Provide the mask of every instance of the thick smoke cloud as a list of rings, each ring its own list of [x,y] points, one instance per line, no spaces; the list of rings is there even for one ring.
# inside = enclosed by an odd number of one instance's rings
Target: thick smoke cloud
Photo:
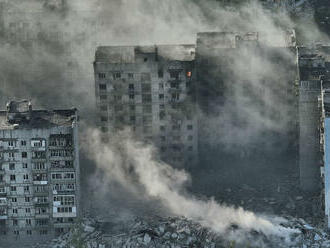
[[[86,151],[91,158],[96,161],[98,167],[112,183],[116,182],[122,185],[132,192],[139,195],[140,199],[148,198],[152,198],[158,201],[172,214],[180,216],[184,216],[200,223],[218,233],[226,234],[228,238],[239,242],[244,240],[244,235],[253,230],[264,233],[266,235],[279,237],[284,239],[289,243],[289,235],[298,231],[285,228],[279,224],[284,219],[260,217],[251,212],[245,211],[241,208],[236,209],[226,206],[221,206],[213,200],[199,200],[184,192],[184,185],[189,180],[189,176],[185,171],[177,170],[157,159],[157,154],[151,146],[146,146],[132,140],[130,136],[129,132],[125,131],[111,137],[113,144],[107,144],[100,142],[102,135],[98,130],[89,129],[85,134],[89,141],[86,145]],[[240,227],[237,231],[229,231],[230,227],[235,225]]]

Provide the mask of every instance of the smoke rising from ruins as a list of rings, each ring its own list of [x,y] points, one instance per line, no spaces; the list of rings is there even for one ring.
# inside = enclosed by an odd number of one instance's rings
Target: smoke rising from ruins
[[[36,45],[31,46],[15,45],[4,45],[0,52],[0,75],[1,95],[19,98],[30,98],[40,106],[77,107],[90,126],[95,104],[94,98],[92,62],[95,50],[97,45],[126,45],[195,43],[197,31],[216,31],[259,32],[265,43],[270,42],[275,45],[283,42],[283,36],[279,35],[284,30],[295,27],[289,17],[283,14],[277,16],[265,13],[257,3],[244,6],[238,11],[222,8],[216,3],[212,1],[165,0],[161,1],[151,0],[76,0],[74,1],[51,1],[43,7],[47,14],[41,15],[42,20],[32,19],[31,34],[36,36]],[[89,151],[88,156],[106,176],[106,181],[116,181],[133,195],[138,194],[161,200],[162,205],[177,215],[184,215],[202,223],[216,231],[224,233],[232,224],[237,224],[245,230],[258,229],[266,234],[284,236],[291,231],[272,223],[275,219],[268,220],[243,210],[219,205],[215,202],[198,200],[184,192],[184,186],[189,180],[189,176],[186,172],[173,169],[169,166],[154,159],[153,147],[144,147],[130,138],[114,137],[108,146],[100,142],[99,135],[95,130],[87,129],[84,136],[85,143],[83,150]],[[287,107],[276,103],[278,99],[270,99],[267,90],[256,95],[261,105],[268,104],[270,113],[278,113],[281,121],[275,120],[270,116],[261,115],[259,106],[252,105],[245,95],[243,88],[246,81],[250,82],[249,90],[258,92],[265,77],[271,82],[278,82],[278,85],[270,85],[269,90],[280,89],[281,85],[278,75],[288,75],[282,65],[270,62],[269,57],[242,50],[240,57],[231,57],[233,73],[231,81],[239,82],[232,88],[231,99],[217,115],[208,116],[209,144],[216,145],[220,142],[230,149],[238,146],[247,146],[261,136],[263,130],[272,130],[279,133],[286,128],[286,118],[282,111]],[[232,124],[237,118],[232,116],[233,112],[244,117],[248,123],[247,128],[233,128]],[[95,192],[107,193],[103,184],[93,185]],[[58,39],[55,43],[47,34],[51,29]],[[235,71],[246,71],[245,78],[235,74]],[[40,31],[37,22],[43,23],[46,27]],[[291,58],[292,54],[283,52],[283,57]],[[20,17],[11,16],[15,21]],[[19,5],[28,1],[20,1]]]
[[[90,128],[85,134],[89,142],[86,146],[88,155],[96,161],[98,168],[104,172],[107,179],[112,182],[118,182],[131,191],[139,195],[140,198],[146,197],[150,197],[160,201],[170,213],[180,216],[184,216],[200,223],[218,233],[226,234],[227,238],[238,241],[244,240],[244,233],[254,230],[261,232],[267,235],[280,237],[286,239],[293,233],[298,231],[285,228],[278,224],[284,219],[279,219],[272,217],[260,217],[251,212],[245,211],[241,208],[236,209],[226,206],[221,206],[213,200],[199,200],[190,195],[185,192],[184,185],[189,179],[189,175],[184,171],[175,169],[168,165],[156,159],[157,154],[152,146],[147,146],[132,140],[128,131],[125,131],[111,137],[115,144],[105,144],[100,142],[102,136],[99,131]],[[230,231],[230,227],[234,225],[239,226],[239,230]],[[256,240],[257,245],[260,240]]]

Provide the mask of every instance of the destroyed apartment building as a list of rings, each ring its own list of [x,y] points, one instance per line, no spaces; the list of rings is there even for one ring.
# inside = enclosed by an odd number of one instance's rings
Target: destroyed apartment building
[[[1,246],[10,245],[14,239],[17,246],[50,239],[70,229],[79,215],[79,163],[77,113],[77,109],[57,110],[34,110],[30,101],[12,101],[7,104],[7,109],[0,112],[0,237]]]
[[[94,65],[97,108],[99,115],[98,123],[105,136],[126,126],[130,126],[137,139],[157,144],[161,154],[161,158],[178,167],[192,168],[197,162],[198,147],[197,142],[197,119],[195,107],[192,101],[195,81],[195,71],[194,67],[195,51],[195,45],[159,45],[155,46],[131,46],[99,47],[96,52]]]
[[[166,161],[177,167],[191,168],[193,164],[202,163],[204,168],[211,167],[219,169],[225,181],[241,183],[237,173],[237,167],[243,162],[248,165],[244,169],[258,171],[255,161],[257,154],[265,154],[266,148],[269,155],[279,157],[274,150],[280,149],[293,154],[289,163],[284,162],[289,160],[285,156],[283,163],[276,162],[276,166],[281,164],[283,170],[297,171],[296,165],[297,155],[297,100],[295,87],[298,79],[297,56],[294,31],[288,31],[283,35],[284,39],[275,43],[256,33],[214,32],[197,34],[197,44],[177,45],[134,46],[118,46],[98,47],[95,55],[94,68],[96,99],[99,119],[97,124],[105,134],[129,125],[138,139],[154,141]],[[270,118],[279,118],[276,124],[282,132],[278,134],[261,127],[265,131],[258,141],[249,146],[240,145],[240,141],[234,141],[236,148],[223,149],[225,140],[219,132],[209,125],[209,119],[217,116],[221,117],[221,111],[235,100],[233,81],[245,82],[240,89],[258,109],[266,122]],[[231,62],[241,59],[245,51],[275,62],[271,65],[280,71],[285,63],[288,73],[278,73],[276,79],[260,71],[256,79],[252,70],[230,68]],[[247,103],[237,102],[231,105],[236,107],[231,110],[233,115],[226,119],[227,124],[244,131],[247,126],[252,124],[248,113],[241,114],[241,106]],[[267,100],[275,101],[281,111],[265,104]],[[253,80],[265,83],[255,93]],[[239,150],[248,155],[237,160]],[[270,170],[264,166],[263,170],[268,170],[270,177],[277,168]],[[264,92],[270,95],[271,99],[262,99]],[[202,114],[196,110],[202,109]],[[281,118],[287,115],[291,118]],[[252,158],[249,154],[255,154]],[[248,54],[245,59],[249,59]]]

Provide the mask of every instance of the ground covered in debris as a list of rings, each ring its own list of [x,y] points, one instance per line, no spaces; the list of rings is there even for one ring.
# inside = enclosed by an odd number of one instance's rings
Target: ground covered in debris
[[[120,233],[112,233],[107,231],[106,223],[99,222],[92,219],[85,218],[82,222],[78,224],[72,232],[67,233],[56,239],[48,243],[34,246],[36,248],[115,248],[133,248],[137,247],[160,248],[202,248],[267,247],[292,247],[302,248],[315,247],[330,247],[330,236],[324,231],[318,228],[311,226],[301,219],[288,218],[280,225],[297,231],[290,234],[289,239],[285,240],[281,237],[269,236],[255,230],[245,231],[243,237],[241,232],[237,240],[231,240],[240,228],[239,226],[232,225],[225,234],[218,234],[193,221],[179,217],[164,218],[158,217],[154,217],[149,219],[136,219],[125,224],[125,229]]]

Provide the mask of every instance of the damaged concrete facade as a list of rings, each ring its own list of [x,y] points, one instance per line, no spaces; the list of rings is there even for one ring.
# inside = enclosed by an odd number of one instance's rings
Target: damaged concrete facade
[[[320,196],[322,210],[325,214],[325,222],[330,229],[330,161],[329,157],[330,147],[330,128],[329,109],[330,97],[329,93],[330,87],[329,73],[330,69],[330,46],[317,44],[312,47],[299,47],[300,93],[299,99],[300,147],[299,161],[300,167],[300,181],[301,187],[305,190]]]
[[[95,79],[95,89],[97,105],[99,116],[98,124],[105,135],[130,125],[132,132],[137,139],[156,144],[159,149],[161,158],[177,167],[193,168],[197,161],[197,119],[195,106],[192,102],[195,78],[194,62],[195,54],[195,45],[165,45],[163,46],[137,46],[99,47],[96,52],[94,65]]]
[[[73,225],[79,215],[79,163],[77,113],[76,109],[46,111],[48,110],[33,110],[30,102],[24,101],[18,102],[12,101],[7,104],[7,110],[0,112],[0,153],[1,157],[0,172],[0,239],[1,245],[21,245],[49,240],[55,236],[68,231]]]

